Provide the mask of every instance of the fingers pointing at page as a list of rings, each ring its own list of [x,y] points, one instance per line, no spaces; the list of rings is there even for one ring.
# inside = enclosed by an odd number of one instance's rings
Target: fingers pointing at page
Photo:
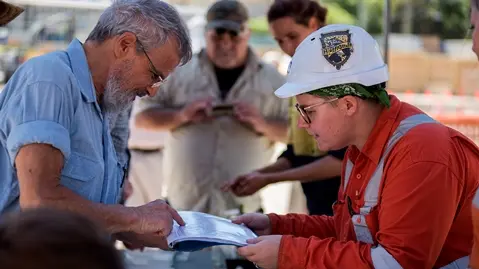
[[[182,218],[177,211],[169,206],[168,205],[168,210],[171,214],[173,219],[181,226],[184,226],[185,224],[184,220]]]

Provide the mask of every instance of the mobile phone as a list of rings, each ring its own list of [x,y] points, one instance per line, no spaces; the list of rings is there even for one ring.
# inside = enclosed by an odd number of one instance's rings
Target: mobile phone
[[[214,105],[212,108],[212,116],[218,117],[219,116],[232,116],[234,113],[234,106],[230,104],[221,104],[217,105]]]

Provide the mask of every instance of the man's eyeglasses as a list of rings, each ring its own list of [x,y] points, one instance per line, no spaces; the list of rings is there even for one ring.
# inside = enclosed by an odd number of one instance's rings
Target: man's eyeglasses
[[[155,67],[147,53],[144,47],[137,37],[137,41],[140,47],[147,58],[149,63],[149,68],[152,75],[152,80],[153,82],[151,87],[156,88],[158,88],[164,81],[164,79],[162,75],[160,75],[160,73]]]
[[[340,98],[334,98],[332,99],[320,102],[314,104],[303,108],[298,104],[295,105],[296,108],[305,122],[308,124],[312,124],[310,123],[312,122],[308,114],[308,110],[309,110],[312,108],[320,106],[324,104],[330,103],[339,99]]]

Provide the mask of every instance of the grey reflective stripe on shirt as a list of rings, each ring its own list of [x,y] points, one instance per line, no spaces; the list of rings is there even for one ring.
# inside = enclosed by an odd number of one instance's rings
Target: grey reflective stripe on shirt
[[[346,188],[349,182],[349,180],[352,170],[354,166],[354,165],[350,159],[348,157],[347,162],[345,169],[345,177],[343,189],[344,193],[346,190]]]
[[[394,257],[390,254],[380,245],[371,249],[371,256],[374,268],[381,269],[402,269],[403,267],[398,263]],[[467,256],[458,259],[449,264],[439,268],[440,269],[464,269],[468,268],[469,261],[469,257]]]
[[[365,203],[364,207],[373,207],[377,205],[379,192],[379,188],[381,181],[383,173],[384,165],[386,159],[390,152],[398,141],[411,129],[421,124],[428,123],[435,123],[436,121],[428,116],[424,114],[418,114],[409,117],[401,121],[399,125],[393,134],[389,139],[385,151],[382,156],[366,188],[364,197]],[[350,176],[354,166],[352,162],[348,159],[346,164],[345,173],[344,190],[346,190],[347,185],[349,181]],[[366,209],[366,213],[370,212]]]
[[[372,176],[366,188],[365,193],[365,203],[364,207],[368,208],[370,209],[363,209],[369,212],[371,208],[377,205],[379,194],[379,187],[382,179],[385,161],[389,154],[396,144],[408,131],[417,126],[422,124],[431,123],[436,123],[436,121],[430,117],[425,114],[416,114],[405,119],[401,121],[399,125],[390,138],[389,137],[388,143],[384,152],[375,171]]]
[[[417,114],[402,120],[397,128],[389,139],[385,150],[366,188],[364,198],[365,204],[360,210],[360,215],[354,215],[351,219],[356,219],[360,216],[368,215],[372,208],[376,206],[378,202],[379,188],[382,178],[385,161],[391,151],[398,141],[411,129],[419,125],[427,123],[436,123],[435,120],[424,114]],[[374,268],[383,269],[402,269],[402,267],[392,255],[388,253],[381,245],[371,248],[371,256]],[[469,262],[469,257],[467,256],[456,260],[449,264],[440,268],[441,269],[467,269]],[[358,230],[368,234],[356,234],[358,241],[367,241],[365,243],[370,243],[372,236],[369,229],[356,229],[356,226],[354,231]],[[353,169],[353,163],[349,160],[348,160],[345,172],[345,185],[344,189],[345,191],[350,176]],[[475,197],[479,200],[478,195]]]

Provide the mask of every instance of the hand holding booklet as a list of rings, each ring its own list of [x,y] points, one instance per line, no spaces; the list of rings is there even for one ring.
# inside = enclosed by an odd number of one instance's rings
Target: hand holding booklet
[[[248,245],[247,244],[246,240],[258,237],[257,235],[245,226],[232,223],[231,220],[199,212],[183,211],[178,211],[179,214],[185,222],[185,226],[181,226],[174,222],[173,228],[167,240],[170,249],[178,251],[187,252],[195,251],[217,245],[232,245],[240,247]]]

